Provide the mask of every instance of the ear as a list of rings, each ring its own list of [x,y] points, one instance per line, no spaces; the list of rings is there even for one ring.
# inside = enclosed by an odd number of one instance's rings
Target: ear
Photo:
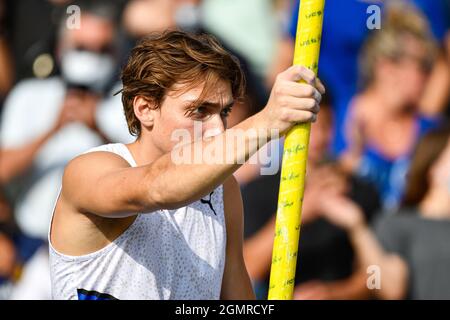
[[[134,112],[136,116],[139,120],[142,126],[150,129],[153,127],[157,109],[155,104],[149,99],[142,96],[135,96],[133,102],[133,106]]]

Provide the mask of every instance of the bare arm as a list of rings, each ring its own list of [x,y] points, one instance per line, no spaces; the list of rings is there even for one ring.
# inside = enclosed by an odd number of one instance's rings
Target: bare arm
[[[138,212],[150,212],[160,209],[175,209],[191,203],[208,194],[220,184],[239,167],[239,161],[235,160],[233,163],[209,164],[203,161],[199,163],[176,164],[172,159],[172,153],[167,153],[150,164],[137,167],[130,167],[128,163],[118,155],[105,152],[94,152],[77,157],[71,161],[64,172],[62,192],[65,198],[80,212],[87,212],[107,217],[120,217]],[[211,145],[220,143],[220,139],[225,139],[231,132],[226,132],[209,140],[198,141],[182,147],[180,152],[189,152],[193,155],[195,147],[205,151]],[[255,151],[245,147],[239,150],[236,145],[235,153],[237,158],[248,158],[249,154]],[[249,135],[245,139],[248,145],[254,142],[257,137]],[[249,126],[254,122],[250,119],[242,126]],[[202,159],[207,159],[205,155]]]
[[[419,111],[424,115],[430,117],[434,117],[440,115],[444,111],[448,103],[450,88],[450,61],[447,57],[444,52],[440,52],[425,88],[425,91],[419,103],[420,109]]]
[[[327,282],[319,281],[310,281],[296,286],[294,293],[294,299],[299,300],[349,300],[367,299],[371,296],[366,285],[367,273],[361,268],[356,270],[347,278],[339,280]]]
[[[406,296],[408,276],[409,271],[406,263],[398,254],[386,253],[370,229],[365,225],[360,225],[352,229],[350,233],[351,237],[350,238],[357,255],[359,262],[366,270],[368,266],[375,265],[380,267],[381,273],[381,286],[380,290],[374,290],[375,296],[376,296],[382,299],[402,299]]]
[[[367,276],[365,269],[361,268],[357,268],[348,278],[340,280],[334,281],[329,284],[333,299],[340,300],[350,300],[369,299],[370,295],[366,284]]]
[[[302,226],[314,221],[319,217],[320,205],[321,200],[327,193],[342,194],[345,190],[346,181],[343,176],[339,174],[333,166],[324,165],[319,168],[310,168],[307,179],[307,187],[305,191],[302,212]],[[269,221],[264,224],[264,226],[253,235],[245,240],[244,247],[244,255],[248,270],[252,279],[263,280],[266,278],[270,270],[274,237],[276,213],[275,212]]]
[[[264,225],[262,229],[257,232],[256,234],[245,240],[244,247],[244,255],[249,274],[253,280],[264,280],[270,271],[275,227],[275,215]]]
[[[224,201],[226,222],[227,234],[227,239],[226,258],[224,274],[222,284],[221,299],[232,300],[236,300],[243,299],[247,300],[255,298],[250,279],[244,263],[243,252],[243,211],[242,200],[238,184],[233,176],[230,176],[224,184]]]
[[[324,202],[323,206],[325,210],[323,210],[325,217],[337,225],[342,226],[349,234],[350,240],[354,249],[357,261],[360,267],[365,271],[370,266],[374,265],[379,267],[381,271],[381,289],[374,291],[376,296],[383,299],[401,299],[405,296],[407,289],[408,272],[409,272],[407,264],[399,255],[386,252],[379,242],[376,237],[364,221],[363,214],[360,208],[351,201],[342,197],[334,199],[330,196],[328,201]]]
[[[278,83],[274,87],[268,105],[261,112],[219,135],[185,145],[176,150],[177,154],[193,153],[198,149],[203,155],[198,163],[186,163],[176,164],[172,158],[172,152],[164,155],[150,164],[133,169],[117,155],[101,152],[83,155],[75,159],[67,166],[63,179],[63,195],[78,212],[88,212],[107,217],[120,217],[129,212],[150,212],[162,208],[171,209],[186,205],[206,195],[219,185],[253,154],[260,148],[258,135],[247,129],[253,129],[265,136],[270,129],[277,129],[283,134],[296,123],[313,120],[318,110],[319,93],[313,86],[294,82],[303,77],[313,84],[316,80],[312,72],[300,67],[292,67],[279,76]],[[230,138],[234,140],[234,130],[242,129],[245,148],[236,143],[230,144],[233,149],[226,148],[227,156],[231,153],[233,161],[227,161],[217,164],[208,163],[208,150],[219,150],[228,144]],[[323,92],[323,86],[317,85]]]
[[[25,172],[32,164],[36,154],[40,149],[48,140],[52,136],[53,136],[57,129],[51,129],[49,132],[38,138],[34,141],[20,148],[0,149],[0,182],[4,184],[8,182],[15,177]]]

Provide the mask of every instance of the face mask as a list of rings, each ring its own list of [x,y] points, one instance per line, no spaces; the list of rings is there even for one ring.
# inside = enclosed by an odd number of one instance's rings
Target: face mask
[[[108,83],[114,71],[114,59],[108,54],[100,54],[88,51],[70,50],[63,54],[61,62],[61,69],[63,78],[69,83],[73,85],[85,86],[86,87],[95,90],[103,90]]]
[[[174,17],[176,25],[180,28],[186,31],[194,31],[198,29],[200,25],[201,21],[201,11],[198,5],[191,4],[181,4],[177,9],[175,13],[175,17]]]

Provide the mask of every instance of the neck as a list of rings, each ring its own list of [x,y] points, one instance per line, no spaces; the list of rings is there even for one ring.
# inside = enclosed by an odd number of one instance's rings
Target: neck
[[[157,148],[153,143],[148,136],[141,135],[136,141],[127,145],[135,160],[138,166],[146,165],[153,162],[163,155],[165,154]]]
[[[448,190],[438,189],[431,189],[427,194],[424,199],[419,205],[422,215],[431,218],[450,218],[450,198]]]

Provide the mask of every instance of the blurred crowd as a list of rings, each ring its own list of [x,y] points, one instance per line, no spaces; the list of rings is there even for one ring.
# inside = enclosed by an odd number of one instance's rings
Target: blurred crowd
[[[326,0],[319,75],[327,88],[317,122],[312,125],[294,299],[450,299],[450,179],[450,0],[345,0]],[[81,1],[59,0],[0,0],[0,299],[51,299],[48,266],[48,228],[64,167],[74,157],[93,147],[110,142],[131,143],[121,103],[119,74],[130,50],[139,39],[151,33],[176,28],[195,33],[211,33],[240,60],[247,79],[246,98],[230,113],[229,128],[264,108],[276,75],[293,63],[299,0],[101,0]],[[259,164],[245,164],[235,174],[241,186],[245,214],[244,257],[255,291],[261,300],[267,297],[280,175],[261,175]],[[380,29],[370,30],[368,20],[374,13],[367,8],[373,4],[381,8]],[[278,148],[271,161],[280,161],[283,148]]]

